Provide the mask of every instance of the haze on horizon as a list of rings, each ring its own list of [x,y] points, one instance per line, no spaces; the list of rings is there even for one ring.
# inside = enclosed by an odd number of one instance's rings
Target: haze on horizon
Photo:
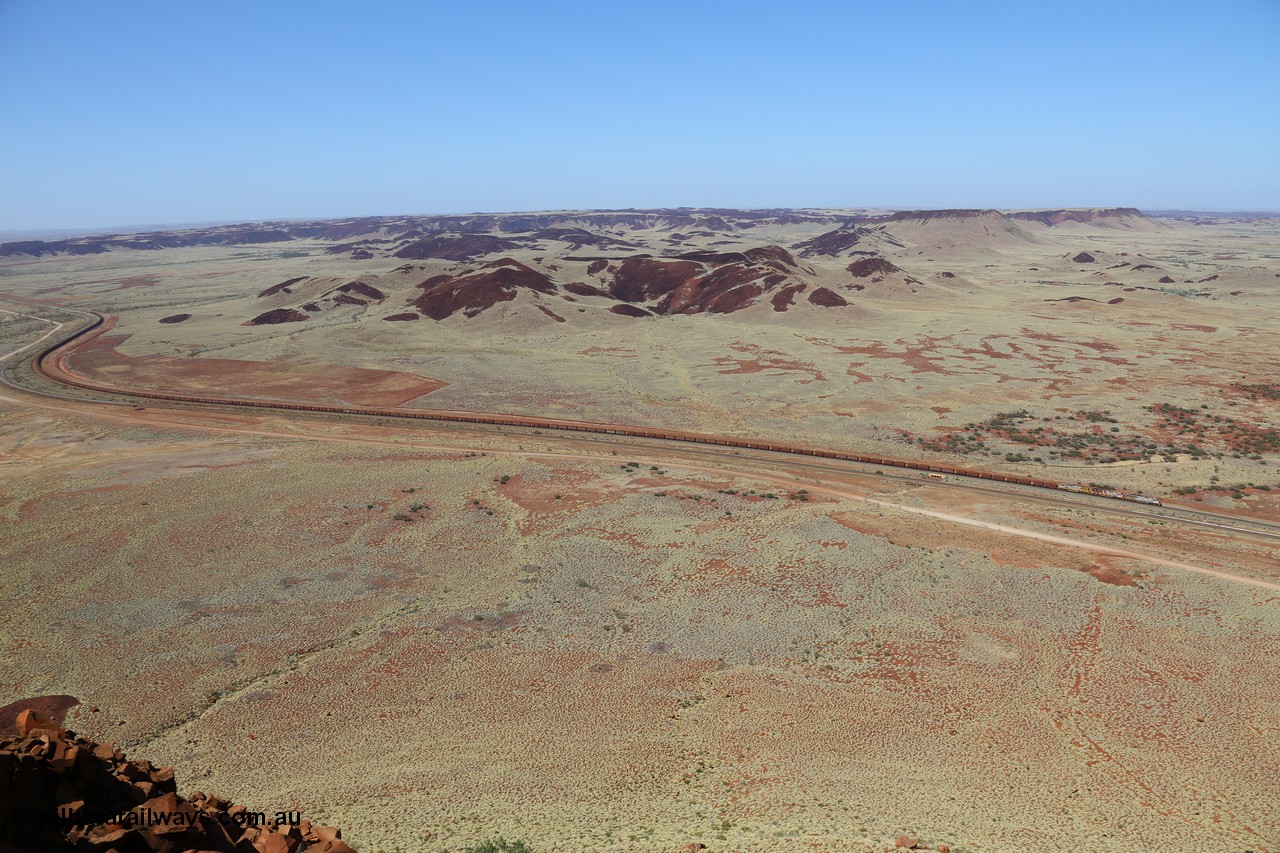
[[[1280,118],[1273,93],[1280,90],[1280,6],[1267,0],[1233,0],[1212,6],[1137,2],[1118,8],[1093,0],[1058,9],[994,1],[977,9],[930,1],[907,8],[821,2],[790,4],[784,16],[765,3],[650,4],[643,10],[573,2],[477,6],[383,3],[352,9],[332,2],[190,6],[12,3],[0,4],[0,76],[8,108],[0,155],[10,167],[0,205],[0,231],[81,229],[140,224],[486,211],[695,207],[1019,208],[1129,206],[1151,209],[1280,209]]]

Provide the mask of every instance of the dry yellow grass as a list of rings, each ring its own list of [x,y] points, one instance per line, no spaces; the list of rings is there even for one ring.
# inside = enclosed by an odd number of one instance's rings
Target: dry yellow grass
[[[5,697],[66,692],[86,700],[70,717],[72,727],[174,765],[184,783],[263,808],[288,807],[342,826],[360,850],[451,850],[497,834],[528,839],[537,850],[673,850],[693,839],[720,849],[880,849],[903,831],[958,849],[1265,849],[1280,828],[1266,806],[1279,796],[1274,684],[1280,639],[1273,594],[1136,561],[1112,561],[1133,585],[1099,582],[1094,555],[811,492],[811,501],[759,498],[794,490],[761,480],[670,465],[626,471],[623,457],[520,461],[503,439],[303,425],[326,442],[157,428],[140,415],[135,427],[2,401],[7,464],[1,470],[6,661]],[[845,488],[885,500],[1125,544],[1127,548],[1266,570],[1267,549],[1218,546],[1128,522],[1088,521],[992,499],[977,507],[940,489],[854,476]],[[236,428],[284,431],[287,421],[245,418]],[[475,450],[431,450],[443,440]]]
[[[7,290],[118,313],[119,353],[133,357],[243,359],[312,378],[328,366],[390,370],[449,383],[409,404],[674,426],[741,435],[783,435],[822,444],[987,464],[1050,479],[1108,482],[1122,488],[1168,495],[1180,485],[1275,483],[1274,470],[1247,456],[1197,461],[1174,452],[1188,443],[1170,435],[1151,405],[1166,402],[1273,429],[1280,425],[1276,400],[1249,397],[1238,386],[1271,382],[1280,368],[1275,297],[1280,284],[1280,226],[1273,221],[1147,225],[1136,231],[1069,223],[1049,228],[1029,221],[984,238],[991,225],[943,222],[893,224],[904,245],[873,246],[914,278],[854,279],[843,269],[855,255],[801,257],[804,280],[842,293],[850,306],[820,309],[801,298],[784,314],[767,301],[733,314],[660,317],[638,320],[609,313],[598,298],[567,295],[521,296],[470,319],[458,314],[442,322],[383,322],[420,293],[415,285],[436,273],[479,266],[442,261],[411,262],[409,272],[391,272],[403,262],[388,256],[359,261],[322,252],[327,244],[300,242],[268,247],[200,248],[13,261],[0,264],[0,279]],[[966,425],[1021,409],[1038,423],[1101,410],[1114,419],[1120,438],[1149,443],[1179,461],[1101,463],[1107,448],[1090,460],[1054,457],[1035,448],[1024,462],[1004,459],[1029,448],[997,441],[989,458],[923,449],[914,440],[943,441]],[[655,253],[711,248],[726,251],[767,244],[795,246],[829,225],[769,226],[668,245],[669,230],[626,232],[626,240]],[[329,305],[304,323],[249,327],[240,324],[270,308],[300,305],[346,281],[373,281],[389,298],[373,306]],[[551,243],[552,252],[523,249],[502,252],[560,281],[599,282],[576,257],[611,253]],[[140,361],[135,371],[190,384],[186,369]],[[269,285],[309,275],[288,294],[257,297]],[[178,311],[194,315],[179,326],[156,322]],[[1091,253],[1092,263],[1074,262],[1081,251]],[[85,358],[86,369],[112,370]],[[567,318],[556,323],[539,305]]]
[[[525,837],[537,851],[674,851],[694,840],[718,850],[882,850],[903,832],[957,850],[1274,850],[1280,845],[1279,619],[1274,592],[1157,563],[951,523],[947,514],[1275,582],[1277,549],[1263,543],[865,474],[834,478],[797,500],[803,481],[744,461],[727,468],[675,448],[615,456],[590,442],[230,413],[96,411],[0,393],[0,701],[62,692],[82,698],[70,726],[175,766],[181,782],[261,809],[300,808],[310,819],[342,825],[358,850],[456,850],[490,836]],[[757,306],[734,314],[627,319],[580,302],[540,300],[569,319],[558,324],[525,296],[471,319],[383,323],[440,263],[395,282],[391,260],[325,256],[319,243],[4,261],[0,289],[118,314],[115,350],[130,358],[243,359],[318,381],[333,367],[409,373],[387,393],[413,388],[412,375],[450,383],[411,405],[550,414],[797,439],[901,455],[930,453],[898,432],[939,439],[951,429],[1021,407],[1061,429],[1090,429],[1074,412],[1108,410],[1118,429],[1164,439],[1149,404],[1167,402],[1274,429],[1277,401],[1237,388],[1275,381],[1278,230],[1256,222],[1136,230],[1025,224],[987,240],[969,224],[902,228],[902,246],[876,246],[920,282],[849,292],[848,308]],[[978,459],[997,468],[1162,492],[1185,483],[1275,482],[1276,453],[1238,459],[1225,457],[1110,466]],[[245,328],[241,322],[273,306],[257,292],[296,275],[377,282],[391,294],[382,307],[335,306],[305,324]],[[43,333],[44,324],[0,313],[0,353]],[[813,227],[787,225],[741,235],[744,246],[812,239]],[[1275,492],[1209,499],[1275,517]],[[839,262],[813,258],[814,283],[849,284]],[[583,280],[586,264],[544,256],[563,280]],[[627,235],[659,247],[665,232]]]

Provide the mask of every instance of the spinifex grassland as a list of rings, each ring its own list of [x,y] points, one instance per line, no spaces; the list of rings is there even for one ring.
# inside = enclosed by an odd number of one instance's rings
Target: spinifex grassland
[[[790,436],[822,444],[993,465],[1052,479],[1097,481],[1163,494],[1192,486],[1223,506],[1267,506],[1268,495],[1257,488],[1278,478],[1257,457],[1278,452],[1280,220],[1154,219],[1121,209],[1017,214],[952,211],[875,215],[835,211],[676,211],[366,220],[191,232],[11,248],[0,270],[5,289],[120,315],[113,333],[76,362],[88,374],[154,386],[286,398],[524,413],[684,427],[716,433]],[[1186,409],[1200,422],[1182,430]],[[77,255],[34,252],[111,250]]]
[[[0,701],[57,693],[80,698],[67,725],[173,765],[183,785],[342,827],[357,850],[457,850],[501,833],[540,850],[675,850],[692,840],[716,850],[876,850],[903,833],[957,850],[1274,849],[1280,829],[1280,706],[1276,698],[1280,591],[1238,579],[1280,582],[1274,545],[862,472],[815,482],[790,469],[709,461],[676,448],[237,412],[99,409],[0,390],[0,607],[5,611]],[[576,214],[398,236],[392,223],[284,242],[7,257],[0,290],[118,315],[115,327],[71,366],[125,384],[277,398],[550,414],[789,438],[1116,484],[1275,518],[1280,457],[1265,434],[1276,427],[1277,231],[1265,222],[1147,220],[1136,214],[1018,218],[986,213],[871,219],[827,211],[749,217],[721,210],[600,219]],[[0,353],[44,333],[44,324],[13,317],[0,326]],[[1224,571],[1236,580],[1182,570],[1182,564]]]

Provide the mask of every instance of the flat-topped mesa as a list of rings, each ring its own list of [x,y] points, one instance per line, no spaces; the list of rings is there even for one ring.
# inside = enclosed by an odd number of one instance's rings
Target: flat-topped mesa
[[[861,225],[894,225],[1002,218],[1051,226],[1067,222],[1091,223],[1103,227],[1131,227],[1125,223],[1154,222],[1133,208],[1061,209],[1002,213],[992,209],[905,210],[884,214],[862,210],[786,209],[661,208],[645,210],[599,210],[417,216],[378,216],[343,219],[229,224],[136,233],[95,234],[52,240],[28,240],[0,243],[0,257],[97,254],[121,250],[158,250],[206,246],[260,245],[305,240],[329,243],[324,252],[366,260],[388,255],[405,259],[438,259],[464,262],[486,255],[537,247],[539,241],[562,243],[571,248],[623,249],[636,248],[629,235],[646,230],[668,233],[683,240],[689,236],[742,235],[760,227],[807,225],[836,230],[828,243],[797,246],[808,253],[831,254],[848,248],[848,229]]]
[[[222,798],[196,793],[180,796],[173,771],[144,760],[130,760],[110,745],[94,743],[62,728],[57,722],[28,708],[17,715],[16,734],[0,735],[0,849],[20,853],[71,853],[78,850],[122,850],[161,853],[192,850],[238,853],[242,851],[288,851],[292,853],[355,853],[336,828],[312,825],[296,812],[277,822],[280,812],[264,816],[260,824],[255,813]]]
[[[879,220],[879,228],[908,246],[928,248],[935,251],[985,251],[1007,247],[1018,248],[1041,242],[1027,228],[995,209],[942,209],[899,211]]]
[[[489,235],[477,234],[460,235],[456,234],[437,234],[421,238],[397,250],[392,257],[407,259],[423,259],[434,258],[455,261],[466,261],[484,255],[511,251],[522,247],[520,242]]]
[[[1111,208],[1064,209],[1048,210],[1014,211],[1004,214],[1011,219],[1035,222],[1052,227],[1064,223],[1098,224],[1096,223],[1115,224],[1117,220],[1132,220],[1144,223],[1153,223],[1140,209],[1129,207]]]
[[[941,209],[939,210],[916,210],[898,211],[884,218],[883,222],[894,222],[913,221],[926,222],[938,220],[970,219],[991,217],[1004,218],[1000,211],[993,209]]]
[[[510,251],[530,238],[560,240],[570,244],[626,246],[616,235],[594,235],[597,230],[623,231],[697,229],[730,232],[765,225],[810,223],[835,224],[847,218],[847,214],[823,210],[684,208],[660,208],[647,210],[602,210],[414,216],[378,216],[337,219],[227,224],[134,233],[96,234],[52,240],[28,240],[0,243],[0,258],[13,256],[80,255],[122,250],[155,250],[204,246],[240,246],[308,240],[331,242],[334,253],[354,252],[367,259],[394,246],[395,256],[410,259],[432,257],[464,261],[482,254]],[[525,240],[510,240],[500,235],[528,235]]]

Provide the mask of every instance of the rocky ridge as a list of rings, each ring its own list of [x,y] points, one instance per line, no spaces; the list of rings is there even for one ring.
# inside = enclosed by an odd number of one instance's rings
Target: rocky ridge
[[[251,246],[313,239],[332,243],[325,251],[361,259],[384,256],[408,259],[439,258],[458,261],[552,243],[612,250],[638,247],[626,238],[627,233],[654,229],[669,233],[679,242],[688,234],[742,234],[761,228],[802,225],[830,225],[836,231],[797,248],[803,252],[827,253],[837,244],[836,252],[847,249],[852,242],[886,226],[945,221],[996,220],[1013,229],[1022,222],[1051,227],[1069,222],[1124,228],[1156,227],[1154,221],[1135,208],[1000,212],[993,210],[914,210],[880,213],[819,209],[764,209],[667,208],[650,210],[580,211],[530,213],[363,217],[342,219],[249,223],[131,234],[99,234],[55,240],[29,240],[0,243],[0,257],[97,254],[119,250],[156,250],[200,246]]]
[[[337,828],[312,825],[295,812],[288,816],[258,814],[224,799],[198,792],[180,796],[172,769],[130,759],[109,744],[97,744],[62,728],[52,719],[27,708],[16,716],[17,734],[0,737],[0,850],[4,853],[149,853],[182,853],[188,851],[227,853],[354,853]]]
[[[491,321],[529,323],[616,322],[662,316],[754,312],[757,319],[791,311],[846,311],[888,300],[923,304],[974,286],[928,268],[941,260],[1055,245],[1046,234],[1053,228],[1070,240],[1080,229],[1157,227],[1135,208],[1001,212],[993,209],[908,210],[892,212],[844,210],[740,210],[680,208],[668,209],[387,217],[227,226],[169,232],[3,244],[0,256],[84,253],[197,245],[236,245],[309,240],[308,252],[285,252],[291,257],[319,250],[363,263],[344,274],[316,273],[325,266],[305,261],[309,275],[294,275],[258,290],[252,309],[240,315],[242,326],[264,327],[313,322],[313,328],[371,318],[401,323],[419,320],[462,322],[490,312]],[[1136,274],[1144,269],[1073,246],[1074,269],[1096,256],[1100,267]],[[159,319],[168,325],[198,319],[189,310]],[[1122,285],[1143,286],[1176,283],[1158,275]],[[376,262],[394,259],[401,265],[379,272]]]

